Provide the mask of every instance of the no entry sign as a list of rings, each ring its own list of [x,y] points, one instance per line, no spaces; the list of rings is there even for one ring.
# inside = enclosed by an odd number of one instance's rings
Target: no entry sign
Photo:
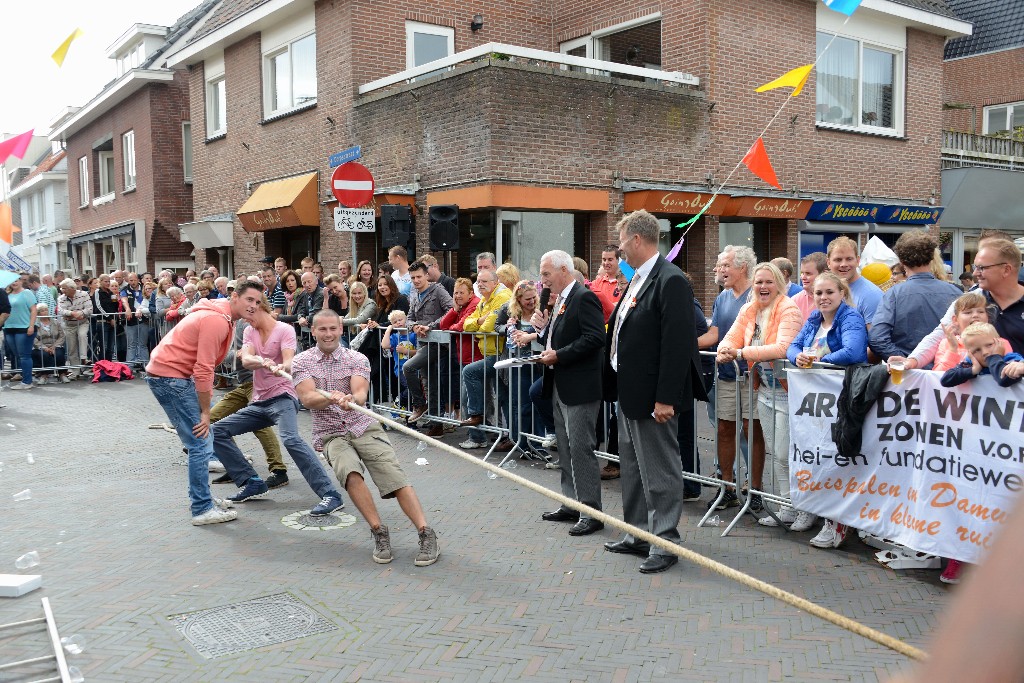
[[[374,181],[371,173],[367,168],[356,162],[349,162],[337,167],[332,174],[332,192],[342,206],[353,208],[363,207],[373,201]]]

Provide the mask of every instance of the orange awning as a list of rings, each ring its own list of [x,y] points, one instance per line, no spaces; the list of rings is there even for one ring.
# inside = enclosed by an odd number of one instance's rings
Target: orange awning
[[[788,198],[745,196],[738,196],[730,199],[726,208],[722,215],[729,216],[760,218],[801,219],[805,218],[814,201]]]
[[[236,212],[244,229],[249,232],[260,232],[274,229],[303,226],[318,227],[320,223],[320,213],[318,203],[318,173],[312,173],[304,175],[260,184],[250,197]]]
[[[392,205],[396,204],[410,207],[414,216],[416,215],[415,196],[406,194],[380,193],[375,194],[371,202],[363,208],[372,208],[376,217],[380,217],[380,207],[384,205]],[[333,211],[334,207],[338,206],[337,200],[328,202],[327,206]]]
[[[704,193],[658,190],[642,190],[624,193],[624,211],[628,213],[642,209],[654,214],[682,214],[696,215],[711,199],[713,193],[709,192]],[[730,199],[729,195],[719,195],[706,213],[710,215],[721,215]]]
[[[427,202],[429,206],[454,204],[463,210],[483,208],[494,208],[535,210],[609,212],[610,195],[608,191],[530,186],[487,184],[477,186],[437,192],[427,192]]]

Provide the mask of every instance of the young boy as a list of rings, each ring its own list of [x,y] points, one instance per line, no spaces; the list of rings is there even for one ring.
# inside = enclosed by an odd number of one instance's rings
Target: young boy
[[[386,355],[391,352],[393,360],[393,371],[400,384],[399,405],[407,405],[407,393],[408,389],[405,376],[402,369],[407,360],[416,353],[417,339],[415,333],[406,328],[407,317],[405,312],[400,310],[394,310],[388,315],[389,325],[382,336],[381,346]]]
[[[961,333],[961,340],[968,353],[960,364],[946,371],[941,378],[941,384],[946,387],[953,387],[964,383],[982,374],[991,374],[999,385],[1006,387],[1018,382],[1024,374],[1024,356],[1013,352],[1004,354],[1003,342],[995,328],[989,323],[976,322],[967,326]]]
[[[954,309],[953,320],[951,324],[941,326],[946,337],[940,344],[936,353],[933,370],[943,372],[959,365],[968,352],[958,334],[974,322],[988,322],[987,301],[981,292],[968,292],[958,298],[954,303]],[[1002,352],[1007,354],[1013,351],[1007,339],[1002,339]]]

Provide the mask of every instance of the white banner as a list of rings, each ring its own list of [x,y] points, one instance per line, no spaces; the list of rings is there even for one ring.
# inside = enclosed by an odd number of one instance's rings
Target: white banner
[[[791,434],[790,473],[793,506],[889,539],[915,550],[975,563],[992,543],[1024,486],[1024,391],[1022,384],[1001,388],[987,375],[952,389],[941,387],[939,372],[909,371],[899,386],[890,381],[863,423],[861,454],[839,457],[831,435],[844,374],[826,370],[804,370],[788,372]]]
[[[334,211],[335,227],[335,231],[360,232],[375,232],[375,217],[373,209],[354,209],[342,207],[335,207]]]

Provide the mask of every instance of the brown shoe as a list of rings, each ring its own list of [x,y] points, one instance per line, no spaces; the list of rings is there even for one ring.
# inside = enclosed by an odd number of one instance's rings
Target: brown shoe
[[[515,444],[510,440],[506,438],[498,442],[495,447],[495,450],[500,451],[509,451],[515,448]]]
[[[472,427],[477,426],[483,423],[483,415],[475,415],[471,416],[465,420],[461,421],[461,426],[466,427]]]
[[[600,476],[602,480],[610,480],[620,478],[620,467],[610,463],[601,470]]]
[[[419,406],[413,408],[413,412],[408,418],[407,422],[410,424],[417,422],[426,412],[426,406]]]
[[[444,433],[444,428],[442,424],[438,423],[433,423],[430,428],[426,433],[426,436],[433,438],[440,438]]]

